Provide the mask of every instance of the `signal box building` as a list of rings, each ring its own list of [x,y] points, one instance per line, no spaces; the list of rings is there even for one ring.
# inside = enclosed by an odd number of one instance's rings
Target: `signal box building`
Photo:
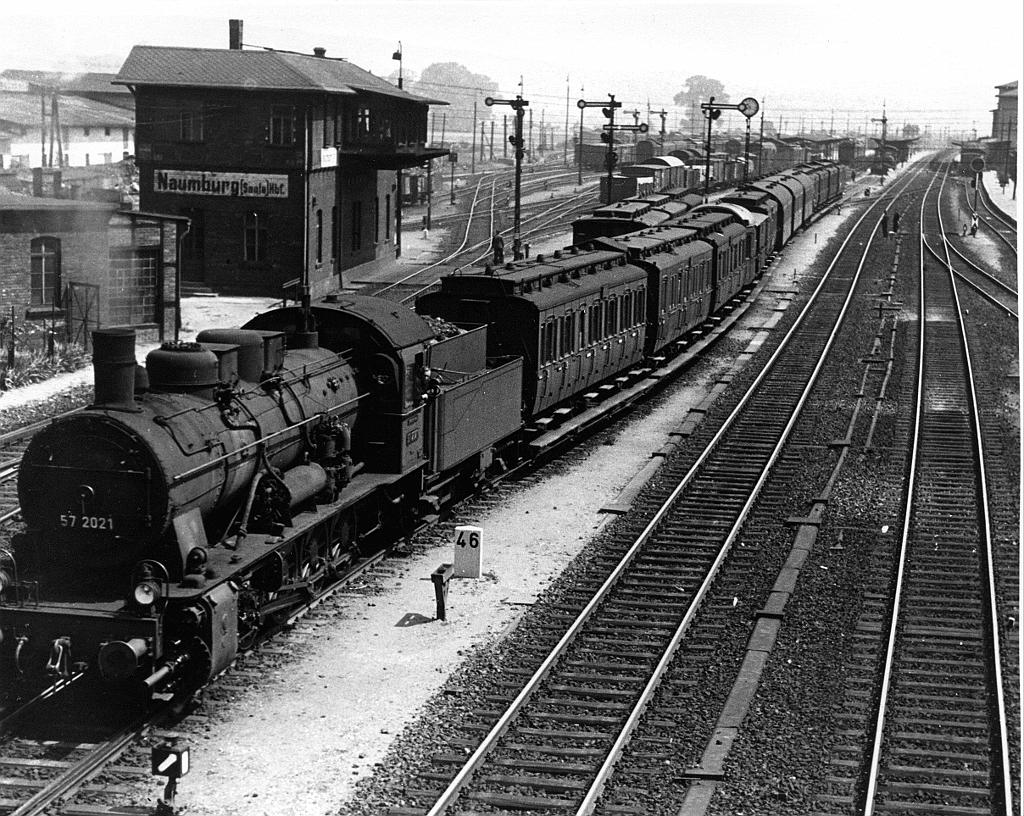
[[[343,60],[327,58],[322,48],[312,56],[285,52],[241,50],[240,28],[232,31],[231,49],[212,49],[135,46],[114,81],[131,89],[136,101],[136,163],[139,169],[140,209],[189,217],[191,224],[184,245],[181,269],[184,285],[205,286],[217,292],[277,297],[295,294],[291,284],[307,274],[313,296],[337,290],[359,270],[391,263],[400,251],[399,172],[448,153],[426,147],[429,100],[412,95]]]

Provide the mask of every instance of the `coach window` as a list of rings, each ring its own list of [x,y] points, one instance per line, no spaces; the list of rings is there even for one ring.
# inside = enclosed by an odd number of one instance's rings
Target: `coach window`
[[[374,243],[377,244],[380,240],[380,199],[378,195],[374,200]]]
[[[645,322],[645,315],[646,311],[645,306],[645,288],[642,287],[637,290],[635,302],[635,310],[634,323],[639,326]]]
[[[623,329],[627,328],[631,325],[632,307],[632,293],[627,291],[620,300],[620,324]]]
[[[245,213],[244,238],[244,257],[246,261],[258,262],[267,261],[268,240],[267,215],[257,211],[249,211]]]
[[[551,318],[543,325],[542,338],[541,363],[547,363],[553,360],[555,355],[556,327],[555,319]]]
[[[384,220],[385,228],[385,240],[390,242],[391,224],[391,195],[387,194],[385,197],[385,216]]]
[[[586,330],[587,328],[587,311],[585,306],[579,310],[577,319],[578,331],[578,342],[577,349],[581,350],[586,348],[587,344]]]
[[[602,331],[601,304],[599,301],[595,301],[590,307],[589,318],[589,338],[591,343],[597,343],[603,336]]]
[[[661,313],[665,313],[667,311],[668,303],[668,294],[669,286],[667,277],[663,277],[661,285],[661,299],[660,309]]]
[[[616,298],[613,296],[608,298],[606,308],[606,320],[605,333],[608,338],[617,333],[617,307]]]
[[[42,305],[53,305],[60,306],[61,278],[61,244],[59,239],[50,237],[35,238],[30,242],[31,260],[31,304],[35,306]]]

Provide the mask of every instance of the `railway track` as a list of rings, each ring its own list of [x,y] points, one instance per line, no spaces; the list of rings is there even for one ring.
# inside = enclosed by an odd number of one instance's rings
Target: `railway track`
[[[104,724],[79,710],[69,723],[72,712],[59,695],[47,695],[34,699],[14,716],[4,719],[0,740],[0,813],[27,816],[42,814],[144,814],[152,812],[148,807],[125,807],[125,795],[139,779],[150,777],[149,748],[154,744],[167,741],[174,735],[159,730],[160,722],[168,713],[167,707],[156,713],[147,713],[126,722],[123,711]]]
[[[916,435],[907,510],[904,521],[895,595],[865,799],[865,814],[901,807],[953,813],[973,808],[982,813],[1009,814],[1011,809],[1007,724],[999,640],[985,470],[972,372],[955,284],[940,268],[924,267],[921,276],[921,343]],[[921,213],[926,229],[942,219]]]
[[[1012,810],[1005,708],[987,488],[976,399],[954,276],[942,266],[925,262],[925,235],[942,232],[938,192],[922,199],[919,244],[920,309],[916,333],[918,340],[916,408],[907,433],[910,459],[900,529],[879,537],[871,554],[869,580],[848,664],[841,730],[832,751],[833,774],[818,801],[818,814],[852,813],[1007,814]]]
[[[979,203],[987,215],[984,220],[985,226],[989,228],[1003,244],[1005,244],[1015,257],[1017,256],[1017,228],[1016,219],[1003,212],[1000,208],[994,205],[983,183],[980,189]]]
[[[439,275],[454,268],[467,267],[491,258],[491,237],[497,230],[506,236],[506,257],[512,258],[510,230],[496,229],[504,202],[498,200],[505,194],[500,191],[494,178],[482,176],[478,181],[469,205],[468,213],[452,217],[450,224],[458,229],[460,236],[454,246],[441,258],[397,280],[384,284],[367,286],[361,289],[361,294],[389,297],[402,303],[410,303],[439,284]],[[593,207],[595,191],[589,185],[585,190],[530,206],[524,205],[522,237],[526,243],[540,239],[553,230],[564,231],[576,217]]]
[[[933,257],[947,268],[959,279],[976,291],[987,300],[998,307],[1009,317],[1019,321],[1018,306],[1018,293],[1015,287],[1008,284],[973,261],[964,254],[947,238],[943,237],[940,248],[935,248],[926,238],[922,244]]]
[[[390,810],[392,816],[473,812],[480,806],[504,810],[539,809],[555,813],[589,813],[595,808],[641,723],[662,718],[655,697],[680,647],[714,652],[713,640],[707,641],[709,623],[698,623],[702,604],[712,607],[714,579],[737,545],[745,521],[777,461],[830,348],[861,273],[875,222],[866,219],[878,207],[872,202],[844,245],[862,250],[833,263],[794,328],[701,455],[681,472],[663,464],[658,480],[676,486],[633,535],[615,536],[613,556],[598,578],[589,579],[557,606],[551,617],[531,627],[523,649],[532,657],[530,666],[511,667],[485,696],[486,706],[474,710],[450,745],[405,793],[411,804]],[[621,804],[608,806],[608,813],[637,812]],[[742,546],[735,559],[745,559]]]

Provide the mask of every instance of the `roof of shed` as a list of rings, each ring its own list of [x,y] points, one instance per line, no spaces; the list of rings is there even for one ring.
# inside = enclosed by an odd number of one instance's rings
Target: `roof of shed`
[[[61,94],[59,104],[60,122],[62,126],[108,126],[127,127],[134,126],[134,111],[119,106],[85,98]],[[40,123],[40,96],[27,93],[0,91],[0,122],[5,121],[24,127],[38,127]]]

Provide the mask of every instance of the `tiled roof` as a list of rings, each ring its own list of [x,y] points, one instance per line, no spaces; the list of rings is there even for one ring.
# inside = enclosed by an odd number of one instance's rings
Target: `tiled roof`
[[[112,213],[118,210],[118,205],[109,203],[80,200],[58,199],[43,197],[35,197],[24,195],[20,195],[4,190],[0,190],[0,211],[53,210],[86,211],[107,211]]]
[[[350,94],[362,91],[378,93],[426,104],[434,101],[415,96],[399,89],[387,81],[343,60],[274,51],[237,50],[147,46],[134,46],[114,82],[127,85],[182,86],[212,88],[229,88]]]
[[[59,101],[59,113],[61,126],[97,126],[130,127],[134,126],[134,112],[118,106],[83,98],[61,95]],[[6,122],[25,127],[39,127],[41,114],[40,97],[36,94],[0,91],[0,122]],[[51,113],[48,99],[47,104],[47,116]]]
[[[122,94],[130,96],[130,91],[122,85],[113,84],[116,75],[111,73],[86,72],[81,74],[64,75],[59,79],[58,84],[62,91],[73,93],[89,93]]]

